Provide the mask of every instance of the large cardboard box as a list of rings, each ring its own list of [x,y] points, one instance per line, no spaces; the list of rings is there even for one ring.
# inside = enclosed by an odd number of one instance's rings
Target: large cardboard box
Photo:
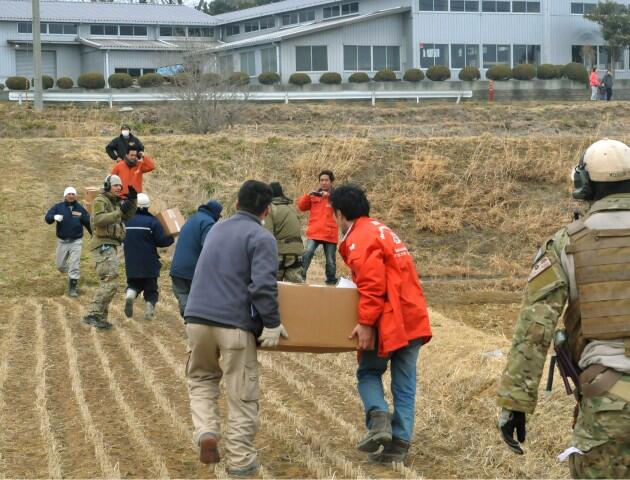
[[[160,222],[166,234],[171,236],[175,236],[179,234],[185,222],[185,220],[178,208],[173,208],[164,210],[157,214],[156,217]]]
[[[278,282],[278,294],[280,318],[288,333],[289,339],[281,338],[279,346],[273,349],[263,349],[271,351],[326,353],[356,351],[356,339],[351,340],[347,338],[357,324],[358,318],[357,314],[358,294],[356,288],[341,288]]]
[[[89,213],[91,213],[91,209],[93,201],[100,192],[102,188],[93,186],[88,186],[90,187],[85,187],[85,191],[83,201],[82,203]]]

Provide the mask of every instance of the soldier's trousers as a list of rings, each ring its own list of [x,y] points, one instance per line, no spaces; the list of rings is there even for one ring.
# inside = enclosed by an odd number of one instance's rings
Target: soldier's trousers
[[[277,280],[294,283],[304,283],[302,276],[302,264],[299,256],[295,255],[278,255],[278,262]]]
[[[583,455],[574,454],[569,458],[572,478],[630,478],[630,374],[626,374],[608,391],[601,395],[590,398],[583,398],[580,404],[580,411],[573,434],[573,446],[585,452]]]
[[[118,286],[119,264],[116,247],[110,246],[107,248],[98,248],[92,251],[92,255],[96,265],[96,270],[99,280],[99,286],[88,310],[88,315],[94,315],[106,321],[108,314],[108,307],[116,292]]]

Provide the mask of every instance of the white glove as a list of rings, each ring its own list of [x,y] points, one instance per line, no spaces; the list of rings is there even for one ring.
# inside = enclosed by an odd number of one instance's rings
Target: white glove
[[[53,217],[55,221],[60,222],[63,220],[63,215],[59,214],[55,214],[57,215],[53,215],[55,216]]]
[[[279,326],[274,328],[270,328],[264,327],[262,332],[258,339],[260,343],[261,347],[272,348],[277,346],[281,335],[284,338],[288,338],[288,334],[284,326],[281,323]]]

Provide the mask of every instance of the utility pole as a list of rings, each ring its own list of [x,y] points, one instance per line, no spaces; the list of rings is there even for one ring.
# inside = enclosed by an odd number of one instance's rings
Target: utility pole
[[[41,45],[40,12],[40,5],[39,0],[32,0],[32,17],[33,52],[34,72],[34,87],[35,91],[34,98],[34,106],[36,111],[43,111],[43,99],[42,76],[42,58]]]

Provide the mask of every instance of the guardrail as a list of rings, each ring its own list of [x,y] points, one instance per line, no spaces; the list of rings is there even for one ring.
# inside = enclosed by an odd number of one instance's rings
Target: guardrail
[[[421,99],[455,99],[458,104],[462,98],[472,98],[473,90],[447,90],[441,91],[433,90],[421,91],[369,90],[362,91],[352,90],[336,90],[334,91],[261,91],[249,92],[240,96],[232,94],[231,98],[236,98],[266,102],[281,102],[317,100],[370,100],[373,106],[377,100],[392,99],[415,99],[418,104]],[[138,103],[176,101],[180,99],[172,93],[140,92],[135,93],[83,92],[43,92],[43,102],[70,102],[108,103],[111,109],[114,103]],[[33,92],[11,91],[8,100],[21,103],[33,100]]]

